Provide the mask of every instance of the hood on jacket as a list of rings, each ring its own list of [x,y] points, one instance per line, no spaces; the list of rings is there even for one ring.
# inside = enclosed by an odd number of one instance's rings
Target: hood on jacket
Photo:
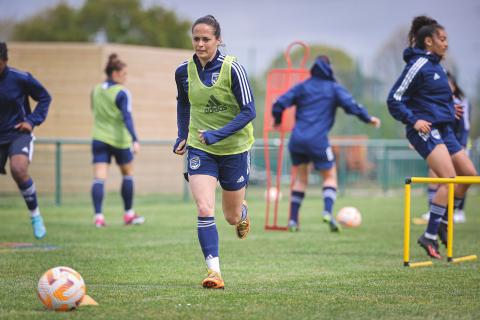
[[[438,55],[434,54],[422,49],[414,47],[409,47],[404,50],[403,54],[403,58],[406,63],[407,63],[412,59],[418,56],[423,56],[430,60],[431,61],[436,63],[440,62],[441,58]]]
[[[335,80],[334,77],[333,71],[331,68],[330,62],[329,58],[325,55],[321,55],[316,58],[316,59],[313,65],[310,70],[311,76],[319,78],[329,80]]]

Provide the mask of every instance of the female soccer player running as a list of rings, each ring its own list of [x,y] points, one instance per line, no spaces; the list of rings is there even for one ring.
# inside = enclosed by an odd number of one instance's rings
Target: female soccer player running
[[[0,41],[0,174],[6,174],[5,167],[7,159],[10,158],[10,171],[30,211],[34,237],[40,239],[46,236],[46,229],[39,209],[35,184],[28,173],[28,167],[33,155],[33,128],[43,123],[46,118],[51,100],[49,93],[30,73],[23,72],[8,66],[8,51],[6,43]],[[29,97],[38,102],[33,112],[29,103]]]
[[[249,233],[250,223],[244,198],[249,177],[250,163],[249,151],[254,141],[252,122],[256,115],[252,92],[244,69],[233,56],[222,55],[218,49],[222,42],[220,25],[213,16],[207,15],[196,20],[192,27],[192,44],[195,52],[192,58],[182,64],[177,68],[175,76],[178,93],[177,100],[177,115],[178,137],[173,148],[175,153],[181,155],[188,151],[188,173],[191,191],[197,207],[198,218],[197,229],[199,242],[206,261],[208,276],[202,282],[203,287],[219,289],[225,286],[221,275],[219,260],[219,240],[215,220],[215,191],[218,180],[222,188],[222,207],[224,216],[228,223],[236,226],[236,234],[242,240]]]
[[[379,128],[381,122],[378,118],[370,116],[365,108],[356,102],[348,91],[336,81],[329,60],[327,56],[318,56],[311,69],[311,77],[301,83],[296,85],[283,95],[279,97],[272,107],[272,112],[277,126],[281,124],[282,113],[285,109],[295,105],[296,109],[295,117],[296,121],[289,143],[289,149],[293,165],[297,170],[296,180],[294,182],[291,196],[289,230],[298,232],[298,217],[301,204],[304,198],[308,182],[309,164],[313,163],[314,168],[319,171],[323,179],[323,196],[324,202],[323,221],[329,224],[331,231],[338,232],[340,228],[332,214],[337,191],[337,174],[334,155],[329,142],[328,134],[334,123],[337,106],[341,106],[346,113],[354,115],[364,122]]]
[[[414,46],[404,50],[404,59],[407,64],[400,77],[394,85],[389,94],[387,101],[389,111],[395,119],[405,124],[407,138],[416,151],[426,160],[428,165],[438,177],[454,177],[458,175],[473,176],[477,174],[475,168],[455,136],[452,127],[455,120],[455,110],[452,94],[446,73],[440,63],[448,48],[447,33],[442,25],[428,21],[422,23],[418,21],[425,17],[416,17],[412,22],[412,28],[416,28],[414,35]],[[430,215],[426,231],[418,238],[418,244],[425,249],[428,255],[437,259],[441,259],[438,247],[437,232],[445,245],[447,241],[446,224],[440,224],[442,218],[447,215],[448,189],[447,184],[441,184],[432,200],[430,208]],[[469,185],[457,185],[455,192],[455,201],[457,205],[464,197]]]
[[[144,224],[144,217],[136,215],[133,206],[134,187],[133,178],[133,153],[139,153],[140,147],[133,125],[131,99],[130,92],[122,85],[126,82],[127,72],[127,65],[118,58],[116,54],[110,54],[105,70],[107,77],[106,81],[97,85],[92,92],[92,108],[94,119],[92,148],[94,169],[94,179],[91,192],[95,215],[94,223],[97,228],[105,227],[105,220],[102,211],[102,205],[104,194],[104,184],[108,174],[108,168],[113,155],[120,169],[122,176],[121,194],[124,204],[124,224],[129,225]]]

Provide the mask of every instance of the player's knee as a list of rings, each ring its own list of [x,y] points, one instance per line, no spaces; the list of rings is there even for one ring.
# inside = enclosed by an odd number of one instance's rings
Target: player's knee
[[[237,225],[235,224],[239,223],[240,219],[240,215],[225,215],[225,218],[228,224],[229,223],[231,225]]]
[[[133,169],[133,165],[129,164],[125,165],[120,167],[121,174],[124,176],[133,176],[134,171]]]
[[[11,166],[11,172],[12,176],[16,182],[22,182],[27,180],[28,178],[28,167],[22,164],[14,163],[12,163]]]
[[[448,193],[448,184],[440,184],[437,190],[437,194],[438,193],[442,195],[447,195]],[[453,176],[452,178],[454,178]]]
[[[308,176],[302,176],[298,181],[301,186],[305,188],[308,184]]]
[[[214,216],[214,207],[206,203],[198,203],[197,206],[198,216],[203,217],[207,217]]]
[[[307,183],[300,180],[296,180],[294,184],[293,189],[296,190],[302,191],[306,189],[307,185]]]
[[[468,176],[477,176],[478,174],[478,173],[475,167],[471,166],[473,167],[470,167],[466,174]]]

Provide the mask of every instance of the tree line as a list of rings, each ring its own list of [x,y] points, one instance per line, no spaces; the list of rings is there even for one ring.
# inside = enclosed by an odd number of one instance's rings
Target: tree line
[[[143,9],[140,0],[86,0],[82,7],[76,9],[63,2],[54,7],[50,8],[14,25],[12,31],[11,40],[20,41],[45,41],[78,42],[105,42],[164,47],[177,48],[191,48],[191,44],[189,32],[192,21],[180,19],[175,13],[160,6],[154,6]]]

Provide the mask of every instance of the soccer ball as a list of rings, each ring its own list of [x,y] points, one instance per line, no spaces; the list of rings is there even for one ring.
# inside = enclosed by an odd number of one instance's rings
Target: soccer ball
[[[264,195],[265,199],[268,199],[269,197],[269,201],[274,202],[275,200],[276,202],[277,196],[279,200],[281,200],[283,196],[281,192],[277,192],[277,188],[275,187],[271,187],[267,190],[266,189]]]
[[[354,207],[345,207],[341,209],[340,210],[336,215],[336,219],[342,226],[347,227],[356,227],[360,226],[362,219],[361,215],[359,211],[359,210]]]
[[[37,293],[39,298],[46,308],[57,311],[68,311],[77,307],[84,297],[86,290],[84,281],[80,274],[69,267],[61,266],[50,269],[43,274],[38,283]]]

